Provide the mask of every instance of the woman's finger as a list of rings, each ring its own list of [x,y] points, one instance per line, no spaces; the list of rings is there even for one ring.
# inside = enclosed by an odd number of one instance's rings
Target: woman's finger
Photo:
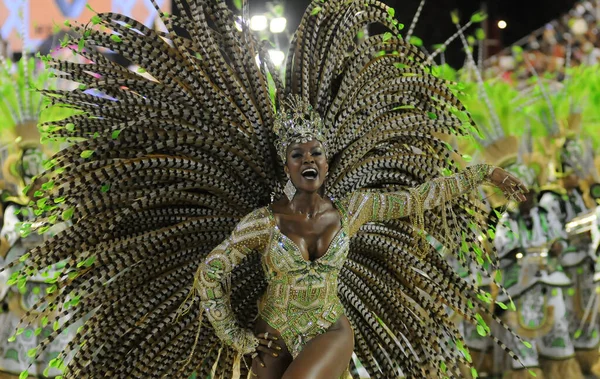
[[[276,342],[272,340],[259,339],[259,344],[271,350],[271,352],[278,352],[282,350],[281,346]]]
[[[260,344],[257,348],[257,351],[270,355],[270,356],[275,358],[279,356],[280,352],[273,349],[270,349],[265,346],[261,345]]]
[[[275,335],[271,333],[267,332],[263,333],[260,333],[256,335],[257,338],[262,339],[276,341],[280,339]]]
[[[255,352],[252,356],[254,361],[255,359],[262,368],[266,367],[266,366],[263,360],[258,352]]]

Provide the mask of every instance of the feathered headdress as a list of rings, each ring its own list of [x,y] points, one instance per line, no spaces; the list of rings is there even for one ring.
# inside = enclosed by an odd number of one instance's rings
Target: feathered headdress
[[[10,279],[16,282],[54,263],[65,262],[50,291],[37,305],[43,311],[25,316],[23,323],[45,318],[56,327],[49,340],[84,316],[89,319],[55,364],[74,351],[75,357],[66,367],[65,377],[130,377],[247,376],[248,370],[232,347],[224,346],[210,326],[202,322],[200,306],[177,310],[190,291],[197,265],[225,238],[244,215],[269,203],[272,190],[281,194],[285,181],[283,148],[297,137],[310,135],[326,143],[329,168],[327,195],[339,199],[354,191],[391,191],[417,186],[439,176],[456,173],[455,152],[439,135],[469,135],[476,128],[446,81],[432,75],[427,56],[403,38],[393,9],[376,0],[315,0],[309,5],[291,42],[283,80],[268,58],[268,46],[234,27],[237,19],[222,0],[175,0],[181,16],[160,13],[167,32],[154,31],[136,20],[114,13],[96,14],[89,24],[72,26],[81,39],[69,48],[92,62],[82,64],[51,59],[47,63],[62,77],[80,84],[74,91],[45,90],[52,103],[72,106],[79,113],[44,125],[51,138],[69,138],[73,143],[46,163],[48,186],[37,203],[41,230],[59,219],[74,219],[70,227],[23,258],[25,268]],[[355,355],[372,377],[397,377],[400,371],[411,377],[460,376],[459,364],[469,365],[464,341],[445,310],[446,303],[487,332],[478,313],[487,313],[491,298],[473,284],[465,282],[430,245],[427,261],[415,256],[415,238],[424,235],[462,248],[451,253],[493,263],[481,243],[487,231],[486,214],[478,200],[465,195],[439,208],[424,211],[421,231],[408,219],[365,225],[351,243],[346,263],[339,276],[339,296],[355,332]],[[251,327],[257,315],[256,303],[265,288],[260,252],[250,252],[229,276],[232,308],[241,327]],[[104,47],[140,67],[136,73],[107,59],[94,48]],[[375,22],[389,31],[358,40],[356,34]],[[351,362],[355,378],[357,361]]]

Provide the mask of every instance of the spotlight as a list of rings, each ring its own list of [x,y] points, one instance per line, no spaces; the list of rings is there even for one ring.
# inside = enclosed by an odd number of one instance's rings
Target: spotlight
[[[271,33],[281,33],[285,30],[287,23],[287,21],[285,17],[279,17],[272,19],[270,23],[270,29]]]
[[[278,67],[281,66],[285,59],[285,53],[279,50],[269,50],[269,55],[274,65]]]
[[[255,31],[261,31],[266,29],[268,25],[268,22],[266,16],[262,15],[256,15],[251,18],[250,23],[250,28]]]
[[[500,29],[504,29],[508,26],[507,25],[506,21],[502,20],[501,20],[499,21],[498,22],[498,28]]]
[[[572,20],[571,21],[570,23],[572,32],[576,35],[581,35],[585,34],[588,30],[588,25],[584,18],[577,18]]]

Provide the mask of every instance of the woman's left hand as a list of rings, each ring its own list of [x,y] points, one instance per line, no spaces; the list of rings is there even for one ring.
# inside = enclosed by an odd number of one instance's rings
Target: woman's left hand
[[[501,168],[498,167],[493,170],[488,179],[492,183],[499,188],[500,188],[507,198],[521,202],[526,200],[525,194],[529,191],[527,187],[518,179],[514,176]]]
[[[255,335],[259,340],[259,345],[256,350],[258,351],[252,357],[253,359],[257,359],[259,364],[263,367],[267,367],[261,357],[258,352],[261,352],[270,356],[277,358],[281,352],[282,348],[279,345],[278,337],[268,332]]]

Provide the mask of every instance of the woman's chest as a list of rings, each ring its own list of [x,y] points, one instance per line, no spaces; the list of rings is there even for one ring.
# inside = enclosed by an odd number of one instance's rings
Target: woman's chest
[[[297,222],[289,220],[277,223],[278,232],[282,235],[280,238],[288,241],[291,249],[296,250],[302,257],[305,261],[314,261],[321,258],[326,254],[343,227],[338,215],[337,214],[329,217],[324,217],[319,220],[312,221],[308,220]]]
[[[323,254],[319,257],[313,260],[309,260],[305,259],[299,246],[290,238],[281,232],[276,225],[272,231],[269,243],[263,257],[263,265],[269,279],[278,279],[288,282],[309,281],[313,282],[317,281],[324,280],[327,275],[333,274],[337,274],[343,265],[348,253],[349,245],[349,239],[347,230],[345,226],[338,230],[328,244]]]

